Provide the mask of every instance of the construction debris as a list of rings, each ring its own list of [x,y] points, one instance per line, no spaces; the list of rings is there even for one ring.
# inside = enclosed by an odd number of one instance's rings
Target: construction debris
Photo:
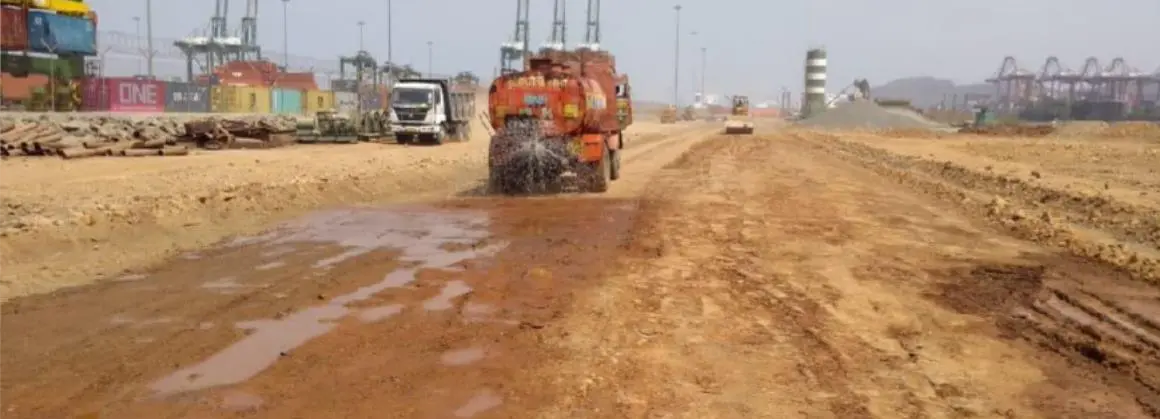
[[[56,156],[67,159],[102,156],[167,156],[188,154],[191,147],[213,150],[231,148],[243,138],[246,144],[256,142],[268,147],[287,145],[294,142],[297,122],[291,118],[270,116],[229,118],[210,117],[181,123],[172,118],[160,117],[139,119],[112,117],[76,117],[63,121],[55,121],[48,118],[31,119],[0,118],[0,156]]]

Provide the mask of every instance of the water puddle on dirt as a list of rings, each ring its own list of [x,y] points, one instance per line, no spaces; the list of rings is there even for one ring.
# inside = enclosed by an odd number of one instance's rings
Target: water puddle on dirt
[[[287,265],[284,261],[273,261],[255,267],[255,270],[262,271],[274,269]]]
[[[455,417],[460,418],[470,418],[491,409],[498,407],[502,404],[502,399],[496,394],[489,390],[482,390],[470,399],[462,406],[454,412]]]
[[[339,319],[357,313],[362,320],[382,320],[403,310],[402,306],[386,306],[360,310],[347,305],[368,299],[385,290],[403,286],[415,280],[415,276],[420,269],[446,269],[464,261],[492,255],[504,248],[507,243],[495,243],[477,248],[471,247],[489,236],[489,217],[487,212],[423,208],[409,211],[365,210],[346,210],[315,214],[260,236],[234,239],[228,246],[262,245],[276,248],[302,244],[337,245],[346,249],[341,254],[315,262],[314,267],[326,267],[380,249],[399,250],[402,254],[400,262],[413,262],[411,267],[388,272],[381,281],[333,298],[324,304],[303,309],[280,318],[241,322],[236,326],[249,332],[246,337],[195,365],[177,371],[153,383],[150,388],[161,396],[239,383],[256,375],[303,344],[334,329]],[[437,309],[449,308],[452,299],[471,291],[463,281],[450,281],[441,294],[428,302]],[[493,406],[490,398],[467,405],[469,411],[483,411]]]
[[[361,310],[358,315],[359,319],[366,323],[374,323],[384,320],[402,312],[404,306],[401,304],[393,304]]]
[[[471,364],[484,358],[485,354],[484,349],[477,347],[464,349],[452,350],[445,352],[441,355],[441,363],[450,366],[459,366]]]
[[[440,294],[424,302],[423,305],[426,310],[435,311],[447,310],[453,307],[452,301],[456,298],[465,295],[471,292],[472,288],[465,282],[461,280],[453,280],[446,283],[442,289]]]

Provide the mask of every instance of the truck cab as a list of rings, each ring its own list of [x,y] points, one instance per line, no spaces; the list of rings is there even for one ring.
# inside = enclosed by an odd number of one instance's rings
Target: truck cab
[[[405,144],[418,140],[438,144],[449,138],[465,142],[469,136],[468,127],[474,104],[474,92],[453,92],[450,79],[405,79],[397,82],[392,86],[389,121],[390,127],[398,143]]]

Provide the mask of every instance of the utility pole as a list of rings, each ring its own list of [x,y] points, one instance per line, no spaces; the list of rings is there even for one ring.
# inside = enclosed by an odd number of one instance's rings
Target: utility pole
[[[679,77],[680,38],[681,34],[680,29],[680,13],[682,6],[678,4],[674,6],[676,23],[676,34],[674,60],[674,70],[673,93],[673,106],[679,106]]]
[[[288,61],[289,57],[288,38],[288,5],[290,0],[283,0],[283,38],[284,59],[283,61],[284,71],[288,71],[289,69]]]
[[[154,49],[153,42],[152,19],[152,0],[145,0],[146,18],[147,46],[147,71],[150,79],[153,79],[155,75],[154,70]]]
[[[433,41],[427,41],[428,51],[428,78],[434,78],[433,69]]]

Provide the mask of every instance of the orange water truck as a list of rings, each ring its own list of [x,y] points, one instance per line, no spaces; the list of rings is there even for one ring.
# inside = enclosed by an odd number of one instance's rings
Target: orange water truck
[[[584,192],[606,192],[612,182],[620,177],[620,155],[624,145],[624,131],[632,122],[632,109],[628,77],[616,72],[614,57],[604,51],[579,50],[575,51],[546,51],[529,59],[524,70],[498,77],[491,85],[488,98],[489,122],[495,133],[491,139],[489,153],[489,186],[492,191],[505,194],[524,193],[540,193],[571,188]]]

